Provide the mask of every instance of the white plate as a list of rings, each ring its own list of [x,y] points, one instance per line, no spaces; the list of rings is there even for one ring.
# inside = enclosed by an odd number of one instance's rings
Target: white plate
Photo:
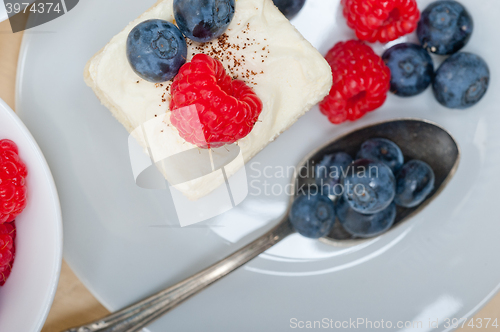
[[[267,166],[293,166],[307,153],[324,142],[355,128],[384,119],[415,117],[430,119],[446,127],[458,140],[463,156],[458,172],[443,193],[419,215],[393,232],[355,248],[339,249],[294,235],[151,325],[150,331],[288,331],[291,319],[306,320],[332,319],[338,321],[361,318],[373,321],[424,321],[439,319],[439,331],[446,329],[443,319],[469,317],[497,291],[500,280],[498,261],[500,225],[495,203],[499,186],[500,136],[498,45],[493,42],[491,32],[500,29],[500,3],[496,0],[464,0],[476,20],[475,32],[466,49],[482,55],[491,66],[492,78],[489,92],[479,105],[467,111],[454,111],[441,107],[434,99],[430,90],[415,98],[403,99],[390,95],[384,107],[356,122],[333,127],[316,107],[247,165],[250,181]],[[232,252],[271,227],[285,210],[287,199],[284,195],[258,196],[252,187],[250,196],[237,208],[209,222],[186,228],[175,228],[176,215],[168,191],[141,189],[134,184],[127,148],[127,132],[100,103],[83,81],[82,74],[86,61],[129,22],[156,1],[86,0],[65,16],[43,26],[43,32],[25,35],[20,59],[17,106],[21,115],[45,151],[60,191],[65,223],[65,257],[80,278],[107,308],[115,310],[187,277]],[[293,23],[323,54],[337,41],[353,37],[339,12],[339,0],[308,0],[306,6]],[[289,178],[259,177],[271,185],[288,183]],[[430,2],[419,1],[421,9]]]
[[[25,126],[6,103],[0,100],[0,139],[11,139],[18,145],[20,156],[27,166],[28,170],[28,203],[26,208],[16,220],[17,233],[16,244],[16,256],[11,274],[4,286],[0,287],[0,331],[25,332],[36,332],[40,331],[50,309],[59,278],[62,256],[62,226],[60,206],[57,193],[51,173],[45,160],[37,144]]]

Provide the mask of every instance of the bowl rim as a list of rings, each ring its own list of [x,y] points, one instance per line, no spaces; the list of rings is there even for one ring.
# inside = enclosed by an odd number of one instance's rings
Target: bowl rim
[[[33,324],[34,328],[33,332],[37,332],[41,330],[46,320],[53,302],[59,281],[62,264],[63,254],[63,228],[61,207],[59,197],[53,176],[48,164],[38,144],[28,129],[18,116],[6,102],[0,98],[0,109],[17,127],[21,135],[25,137],[41,168],[45,177],[52,200],[54,213],[56,217],[54,222],[57,241],[55,244],[57,255],[52,259],[56,260],[51,272],[51,284],[47,286],[48,291],[43,303]]]

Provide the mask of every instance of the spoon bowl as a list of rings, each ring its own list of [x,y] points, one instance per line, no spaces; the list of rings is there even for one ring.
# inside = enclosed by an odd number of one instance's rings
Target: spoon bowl
[[[414,119],[399,119],[369,125],[346,134],[326,144],[305,157],[299,164],[297,177],[293,180],[295,188],[307,187],[315,184],[314,173],[314,167],[322,160],[325,155],[340,152],[345,152],[355,158],[363,142],[372,138],[386,138],[397,144],[402,151],[406,162],[415,159],[424,161],[433,169],[435,176],[435,185],[433,190],[420,205],[413,208],[397,207],[397,214],[395,222],[389,232],[406,222],[413,216],[427,206],[444,188],[449,182],[457,170],[460,159],[460,150],[454,138],[443,128],[436,124],[426,120]],[[374,238],[357,238],[346,232],[337,220],[331,232],[326,237],[319,239],[325,243],[339,247],[347,247],[356,245]],[[295,195],[292,199],[299,193],[295,189]]]

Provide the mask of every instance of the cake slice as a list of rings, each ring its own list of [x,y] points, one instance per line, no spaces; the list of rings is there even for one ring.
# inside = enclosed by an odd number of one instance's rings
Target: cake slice
[[[331,69],[320,53],[299,33],[274,5],[272,0],[237,0],[234,17],[226,32],[216,40],[202,44],[187,39],[188,51],[188,63],[196,53],[205,53],[222,62],[228,74],[244,81],[251,86],[263,103],[263,109],[258,121],[249,135],[237,142],[245,163],[288,128],[329,93],[332,83]],[[153,160],[158,162],[168,157],[197,148],[180,137],[176,129],[170,122],[169,102],[171,81],[158,84],[148,82],[137,76],[129,65],[126,55],[126,39],[133,27],[146,20],[156,18],[174,22],[173,0],[160,0],[151,8],[131,23],[117,35],[87,63],[84,74],[85,81],[93,90],[103,105],[107,107],[116,118],[137,140],[145,150],[150,152]],[[224,177],[214,173],[181,183],[172,179],[167,168],[157,163],[165,178],[174,184],[177,189],[192,200],[203,197],[224,183]],[[227,176],[235,174],[243,165],[242,161],[228,164],[225,168]],[[179,165],[177,171],[182,172],[186,165]]]

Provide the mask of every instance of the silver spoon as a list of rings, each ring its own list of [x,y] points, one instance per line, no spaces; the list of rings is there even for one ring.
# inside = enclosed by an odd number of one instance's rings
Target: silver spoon
[[[345,135],[330,142],[313,152],[299,163],[299,170],[308,167],[312,168],[326,154],[340,151],[344,151],[354,156],[363,142],[370,138],[380,137],[390,139],[399,145],[405,156],[405,160],[418,159],[425,161],[431,166],[435,174],[435,189],[420,206],[410,209],[398,208],[396,220],[390,231],[402,224],[432,201],[444,188],[456,171],[459,163],[460,153],[459,147],[451,135],[444,129],[436,124],[424,120],[412,119],[401,119],[373,124]],[[82,326],[69,329],[63,332],[137,332],[149,324],[208,286],[251,260],[294,232],[293,228],[288,218],[288,211],[277,226],[254,241],[227,257],[209,267],[186,279],[137,303],[125,308],[99,320]],[[330,233],[320,241],[336,246],[352,246],[370,239],[360,239],[351,237],[338,222]],[[298,189],[302,184],[314,183],[314,179],[309,176],[314,172],[307,171],[305,176],[301,176],[302,172],[295,174],[291,184]]]

